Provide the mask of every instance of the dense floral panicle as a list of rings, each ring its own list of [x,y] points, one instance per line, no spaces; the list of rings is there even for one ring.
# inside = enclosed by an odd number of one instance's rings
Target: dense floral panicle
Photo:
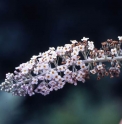
[[[107,39],[107,41],[101,43],[103,47],[99,49],[95,48],[94,43],[93,41],[89,41],[88,42],[89,38],[83,37],[80,42],[79,42],[75,40],[70,40],[72,44],[66,44],[63,46],[58,46],[57,48],[51,47],[50,47],[48,51],[32,56],[28,62],[20,64],[17,68],[16,66],[14,73],[8,73],[7,72],[5,81],[0,85],[0,89],[6,91],[6,92],[10,92],[14,95],[22,96],[26,96],[27,94],[30,96],[34,95],[35,93],[39,93],[43,95],[48,95],[52,90],[57,91],[58,89],[62,89],[66,83],[77,85],[78,80],[79,81],[85,84],[85,80],[90,78],[90,73],[93,74],[97,74],[97,80],[101,79],[102,77],[110,75],[110,78],[117,77],[119,76],[120,72],[120,62],[122,59],[122,51],[121,46],[122,40],[122,36],[118,36],[119,41],[116,41],[111,39]],[[110,62],[111,66],[110,68],[106,69],[105,66],[104,62]]]

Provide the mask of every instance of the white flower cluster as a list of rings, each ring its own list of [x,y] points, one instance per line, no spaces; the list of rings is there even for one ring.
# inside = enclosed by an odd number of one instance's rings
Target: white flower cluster
[[[84,83],[85,83],[85,80],[91,78],[89,77],[90,73],[95,74],[97,73],[97,79],[99,79],[105,75],[111,74],[110,75],[110,77],[113,77],[113,75],[118,76],[120,72],[119,67],[120,69],[119,62],[115,61],[114,57],[119,56],[121,51],[120,46],[122,39],[121,35],[120,37],[119,35],[119,42],[112,41],[111,44],[109,40],[109,42],[104,42],[102,48],[104,49],[97,50],[94,45],[93,41],[88,41],[89,38],[82,37],[84,38],[79,42],[75,40],[71,40],[71,44],[66,44],[63,46],[59,46],[55,49],[54,47],[50,47],[48,51],[41,53],[40,52],[38,56],[34,55],[28,62],[21,64],[17,67],[15,69],[14,74],[12,73],[7,73],[6,76],[5,82],[3,82],[0,86],[1,90],[14,93],[13,94],[13,95],[26,96],[27,94],[31,96],[35,94],[36,93],[40,93],[44,95],[50,94],[49,93],[54,90],[56,91],[59,89],[63,88],[66,83],[77,85],[78,80]],[[99,59],[106,60],[106,57],[111,57],[111,61],[112,69],[107,70],[105,69],[105,65],[101,63]],[[82,57],[84,57],[84,60],[81,60]],[[108,48],[109,45],[109,50]]]

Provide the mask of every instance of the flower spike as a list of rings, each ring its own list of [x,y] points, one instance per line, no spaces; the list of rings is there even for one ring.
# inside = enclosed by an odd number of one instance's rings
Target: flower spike
[[[71,40],[71,44],[66,44],[63,46],[58,46],[57,48],[51,47],[50,47],[48,51],[32,56],[28,62],[20,64],[17,68],[16,66],[14,73],[8,73],[6,74],[6,78],[4,82],[0,84],[0,89],[4,91],[12,93],[13,95],[24,96],[28,95],[31,96],[35,94],[35,93],[39,93],[45,96],[46,95],[55,90],[56,91],[63,88],[66,83],[77,85],[78,80],[79,81],[85,84],[86,79],[90,79],[90,74],[97,74],[97,80],[100,80],[102,77],[110,75],[110,78],[117,77],[119,76],[120,72],[121,65],[120,61],[122,60],[122,51],[121,46],[122,40],[122,36],[118,36],[119,41],[113,41],[112,39],[108,39],[107,41],[101,43],[103,47],[99,50],[94,46],[94,42],[92,41],[88,41],[89,38],[82,37],[84,38],[79,42],[75,40]],[[110,62],[111,66],[108,70],[107,68],[106,70],[104,62]],[[83,59],[80,58],[85,58]]]

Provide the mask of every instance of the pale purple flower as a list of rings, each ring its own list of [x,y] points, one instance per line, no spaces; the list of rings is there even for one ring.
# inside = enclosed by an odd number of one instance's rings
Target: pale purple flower
[[[53,80],[49,82],[49,86],[55,86],[56,85],[56,81]]]
[[[32,80],[31,84],[38,84],[38,79],[36,78],[32,78]]]
[[[96,70],[94,69],[93,69],[89,71],[93,74],[96,74]]]
[[[103,68],[102,64],[98,64],[100,65],[97,65],[97,69],[99,70],[103,69]]]
[[[116,48],[113,49],[111,49],[111,54],[114,55],[115,54],[116,56],[117,52]]]
[[[84,38],[80,40],[82,41],[86,41],[90,38],[83,37]]]
[[[78,43],[76,40],[71,40],[69,41],[73,44]]]

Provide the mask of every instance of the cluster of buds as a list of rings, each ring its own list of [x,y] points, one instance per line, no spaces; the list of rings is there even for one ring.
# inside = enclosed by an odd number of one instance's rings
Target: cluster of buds
[[[75,86],[79,82],[85,83],[85,80],[90,78],[90,73],[93,74],[97,74],[97,78],[98,80],[105,76],[111,75],[110,76],[110,78],[117,77],[119,76],[120,72],[120,67],[121,63],[120,62],[122,59],[122,51],[121,46],[122,40],[122,36],[118,36],[119,41],[115,41],[111,39],[109,39],[106,41],[101,43],[102,47],[98,50],[94,45],[94,41],[89,41],[89,38],[82,37],[84,38],[79,41],[79,42],[75,40],[71,40],[71,44],[66,44],[63,46],[59,46],[55,49],[54,47],[50,47],[48,51],[41,53],[39,53],[39,55],[32,56],[32,57],[28,62],[21,64],[17,67],[15,69],[14,73],[8,73],[7,72],[5,81],[0,85],[0,89],[6,91],[6,92],[10,92],[14,95],[22,96],[26,96],[27,94],[30,96],[34,95],[36,93],[41,93],[42,95],[46,95],[50,93],[50,92],[54,90],[57,91],[58,89],[62,89],[66,83],[74,84]],[[112,67],[104,68],[106,67],[105,62],[109,62],[111,66]]]

